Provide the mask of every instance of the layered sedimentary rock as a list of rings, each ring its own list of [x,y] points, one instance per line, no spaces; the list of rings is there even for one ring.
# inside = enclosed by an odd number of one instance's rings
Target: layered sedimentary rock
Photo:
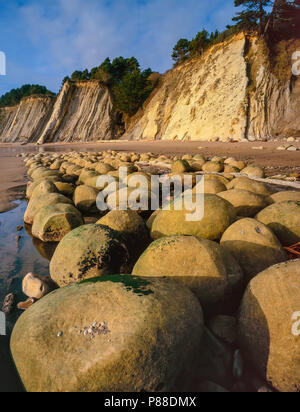
[[[125,134],[126,138],[135,139],[196,140],[207,140],[212,137],[226,138],[230,136],[239,139],[244,137],[246,125],[246,113],[247,107],[245,97],[248,84],[247,66],[244,56],[246,38],[242,37],[229,43],[225,46],[221,44],[213,48],[201,59],[197,58],[175,68],[164,76],[160,87],[148,104],[140,120]]]
[[[53,97],[47,96],[33,96],[22,99],[18,106],[4,108],[0,109],[0,141],[9,143],[18,142],[29,142],[36,141],[36,137],[41,134],[50,115],[52,110],[54,100]]]
[[[22,99],[18,106],[2,108],[0,110],[0,142],[6,143],[21,142],[37,142],[41,143],[54,142],[95,141],[114,138],[114,113],[112,100],[110,92],[108,88],[102,85],[97,81],[91,81],[87,82],[66,82],[63,87],[57,98],[50,97],[34,96]]]
[[[300,136],[299,110],[300,94],[300,76],[293,75],[292,70],[293,61],[292,57],[295,51],[300,50],[300,41],[297,40],[285,42],[281,42],[279,49],[281,53],[277,58],[274,69],[270,71],[270,63],[264,51],[254,39],[250,42],[249,61],[250,78],[252,85],[249,95],[248,124],[248,130],[246,130],[246,135],[249,139],[260,138]]]
[[[300,39],[283,41],[270,51],[263,40],[258,38],[239,34],[212,47],[201,57],[190,59],[169,71],[159,79],[158,85],[143,106],[134,117],[126,120],[126,131],[121,138],[131,140],[147,139],[152,140],[215,140],[228,141],[232,139],[240,141],[300,136],[299,110],[300,92],[300,77],[292,73],[293,55],[300,47]],[[110,89],[96,80],[79,82],[66,82],[55,101],[49,97],[34,97],[23,99],[19,106],[0,109],[0,142],[17,142],[17,141],[46,143],[51,142],[83,142],[116,139],[120,134],[116,127],[116,114]]]
[[[90,141],[107,140],[113,138],[113,105],[111,95],[109,89],[105,86],[101,85],[98,81],[89,81],[87,82],[65,83],[55,103],[51,117],[42,134],[39,139],[39,143],[64,141],[62,142],[77,141]]]
[[[297,41],[293,42],[283,47],[286,61],[284,76],[278,76],[271,66],[264,43],[255,37],[248,37],[241,34],[225,42],[214,46],[201,57],[189,61],[176,67],[164,75],[159,86],[128,126],[123,139],[212,140],[218,138],[224,142],[230,139],[241,140],[269,139],[277,136],[281,137],[300,136],[300,125],[298,119],[300,95],[300,78],[292,75],[292,55],[297,49]],[[278,57],[275,70],[283,63]]]

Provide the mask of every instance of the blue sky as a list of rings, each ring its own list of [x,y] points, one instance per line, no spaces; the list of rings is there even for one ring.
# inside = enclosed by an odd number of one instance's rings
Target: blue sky
[[[216,29],[223,30],[237,10],[233,6],[233,0],[69,0],[0,0],[0,50],[6,54],[7,62],[7,76],[0,76],[0,95],[16,87],[29,83],[46,85],[50,90],[57,92],[64,76],[70,74],[77,69],[91,68],[98,65],[108,56],[112,58],[120,56],[129,57],[136,56],[144,69],[150,67],[156,71],[164,72],[172,66],[171,54],[173,46],[180,37],[191,38],[204,27],[211,32]]]

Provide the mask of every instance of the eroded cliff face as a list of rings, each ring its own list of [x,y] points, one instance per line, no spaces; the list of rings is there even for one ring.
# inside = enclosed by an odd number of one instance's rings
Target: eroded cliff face
[[[277,59],[273,68],[262,46],[255,39],[251,39],[248,57],[250,78],[248,116],[248,128],[246,131],[246,137],[251,140],[258,139],[296,136],[300,137],[300,123],[299,119],[300,111],[300,76],[293,76],[292,69],[293,62],[292,57],[295,51],[300,50],[300,40],[281,42]]]
[[[300,50],[300,40],[283,42],[278,48],[279,53],[275,54],[276,58],[272,61],[263,40],[240,34],[220,44],[215,45],[200,58],[189,60],[171,70],[160,78],[158,86],[145,103],[142,109],[131,119],[126,119],[126,130],[121,139],[137,140],[141,139],[158,140],[215,140],[228,141],[232,139],[242,141],[300,136],[299,112],[300,108],[300,76],[292,76],[292,56],[295,51]],[[116,126],[117,117],[113,105],[113,100],[110,89],[96,81],[66,82],[57,98],[33,96],[22,100],[19,106],[0,109],[0,142],[15,142],[19,141],[44,143],[51,142],[99,141],[118,138],[120,132]]]
[[[224,43],[214,46],[201,58],[190,60],[165,74],[158,89],[150,97],[142,109],[129,124],[123,139],[180,140],[214,140],[218,137],[221,141],[236,140],[248,140],[267,139],[278,137],[300,136],[299,110],[300,96],[300,79],[292,76],[291,63],[287,70],[287,75],[285,79],[280,79],[272,73],[266,52],[261,42],[254,37],[250,38],[243,35],[239,35]]]
[[[114,135],[114,113],[112,100],[110,92],[107,87],[102,85],[97,81],[89,81],[87,82],[65,83],[58,97],[53,109],[52,115],[38,141],[40,143],[50,142],[91,141],[106,140],[113,139]]]
[[[108,88],[102,85],[97,81],[91,81],[87,82],[66,82],[63,87],[57,98],[34,96],[22,99],[18,106],[4,108],[0,109],[0,142],[12,143],[15,142],[37,142],[41,144],[48,142],[55,142],[96,141],[114,138],[114,113],[112,100],[110,92]]]
[[[22,99],[19,105],[17,106],[0,109],[0,141],[8,143],[19,142],[32,142],[37,140],[37,136],[40,136],[51,113],[54,101],[53,97],[45,97],[35,96]]]

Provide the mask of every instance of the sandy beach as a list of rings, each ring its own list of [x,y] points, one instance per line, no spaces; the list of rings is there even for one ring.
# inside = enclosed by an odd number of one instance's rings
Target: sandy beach
[[[33,152],[90,151],[103,151],[111,149],[117,151],[134,151],[139,153],[150,152],[169,155],[190,154],[201,153],[206,156],[232,156],[250,163],[254,163],[265,168],[267,175],[278,173],[282,173],[287,174],[296,172],[300,173],[300,151],[278,151],[279,142],[222,143],[200,142],[141,141],[104,141],[96,143],[46,144],[42,146],[37,146],[33,144],[22,146],[19,144],[0,144],[0,213],[8,210],[14,207],[12,202],[23,197],[26,172],[21,158],[17,158],[16,155],[25,152]],[[262,147],[263,149],[253,149],[253,147]],[[300,143],[293,144],[300,148]]]

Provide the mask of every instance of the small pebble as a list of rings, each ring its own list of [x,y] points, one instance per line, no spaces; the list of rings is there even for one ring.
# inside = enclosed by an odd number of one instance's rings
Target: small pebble
[[[59,331],[61,332],[58,332],[57,337],[62,337],[63,336],[63,332]]]

